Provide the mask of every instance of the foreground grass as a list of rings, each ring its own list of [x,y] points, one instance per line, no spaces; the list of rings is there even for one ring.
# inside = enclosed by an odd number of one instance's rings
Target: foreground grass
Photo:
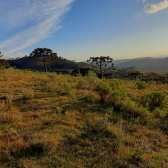
[[[1,69],[0,74],[0,167],[5,168],[9,167],[26,168],[51,168],[55,167],[84,168],[98,167],[102,168],[119,167],[136,167],[168,167],[168,105],[167,101],[168,85],[157,85],[153,82],[151,83],[124,81],[114,79],[112,80],[101,80],[97,78],[91,73],[86,77],[73,77],[66,75],[58,75],[54,73],[42,73],[9,69],[5,70]]]

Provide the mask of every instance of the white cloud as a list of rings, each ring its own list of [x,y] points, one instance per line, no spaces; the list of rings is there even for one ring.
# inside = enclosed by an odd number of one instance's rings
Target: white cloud
[[[11,58],[17,58],[17,57],[21,58],[25,56],[25,55],[29,55],[25,53],[15,52],[17,53],[13,53],[9,55],[4,55],[5,60],[6,59]]]
[[[12,0],[8,0],[6,6],[5,10],[1,9],[3,13],[3,15],[1,15],[0,20],[1,25],[3,25],[7,27],[16,27],[20,26],[25,25],[31,22],[35,22],[43,20],[53,14],[57,16],[58,15],[68,9],[68,5],[75,0],[25,0],[27,1],[20,0],[16,0],[18,1],[17,3]],[[5,5],[4,3],[1,7],[4,5]]]
[[[147,2],[145,1],[147,0],[143,0],[143,3]]]
[[[4,21],[4,25],[11,28],[24,25],[30,25],[30,22],[32,26],[30,26],[26,29],[10,38],[0,43],[0,49],[3,53],[8,54],[13,52],[19,50],[36,43],[41,40],[46,38],[52,35],[52,33],[60,29],[62,26],[59,25],[61,21],[62,16],[68,11],[70,10],[70,4],[75,0],[25,0],[27,1],[17,0],[20,2],[19,3],[18,7],[12,10],[11,9],[7,9],[7,17],[0,17],[0,24],[1,26]],[[1,18],[5,18],[5,20],[3,19]]]
[[[75,55],[75,56],[69,57],[67,58],[70,60],[75,60],[75,62],[78,62],[85,61],[89,58],[88,57],[84,56],[77,55],[79,56]]]
[[[168,0],[165,0],[159,3],[155,4],[151,3],[153,4],[148,4],[144,7],[144,11],[147,13],[154,13],[159,11],[168,7]]]

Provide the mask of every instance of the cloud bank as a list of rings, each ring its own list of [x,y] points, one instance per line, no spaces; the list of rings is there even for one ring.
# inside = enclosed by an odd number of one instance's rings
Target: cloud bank
[[[14,0],[8,0],[8,3],[3,2],[5,3],[3,5],[7,7],[3,12],[3,16],[1,14],[0,20],[0,25],[2,25],[8,28],[24,27],[28,27],[29,28],[23,30],[19,33],[8,39],[2,42],[0,42],[0,51],[6,54],[13,53],[11,52],[17,51],[24,48],[36,43],[52,35],[52,33],[60,29],[61,28],[60,24],[61,20],[65,13],[69,11],[70,9],[70,4],[75,0],[25,0],[27,1],[20,0],[16,0],[18,1],[17,5],[18,6],[14,5],[14,8],[11,8],[13,1]],[[10,6],[7,5],[10,4]],[[6,17],[4,17],[5,14]]]
[[[144,11],[147,13],[151,13],[149,14],[157,12],[168,7],[168,0],[165,0],[161,2],[156,4],[148,4],[144,7]]]

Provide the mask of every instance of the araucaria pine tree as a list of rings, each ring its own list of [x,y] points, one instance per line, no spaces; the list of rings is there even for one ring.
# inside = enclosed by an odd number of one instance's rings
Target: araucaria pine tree
[[[52,60],[57,60],[62,58],[60,57],[59,56],[58,58],[57,53],[53,53],[51,49],[45,48],[38,48],[34,49],[34,50],[30,55],[31,59],[33,57],[39,57],[41,62],[43,62],[44,66],[44,69],[46,73],[47,71],[47,63]]]
[[[102,56],[98,57],[90,57],[90,59],[86,61],[92,65],[92,67],[100,71],[100,76],[102,80],[103,77],[103,73],[104,73],[108,70],[112,70],[116,69],[114,67],[114,65],[112,61],[113,59],[108,56]]]

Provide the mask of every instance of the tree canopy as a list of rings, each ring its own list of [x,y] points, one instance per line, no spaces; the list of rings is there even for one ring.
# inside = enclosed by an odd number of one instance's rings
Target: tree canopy
[[[115,69],[113,66],[114,65],[112,61],[113,59],[108,56],[102,56],[100,57],[90,57],[89,61],[88,59],[87,62],[91,62],[89,63],[91,64],[93,68],[101,70],[100,71],[101,79],[103,78],[103,73],[107,70],[112,69],[110,70]]]
[[[50,49],[46,48],[36,48],[35,50],[34,48],[34,52],[33,50],[31,54],[30,53],[30,58],[37,57],[39,57],[41,62],[45,63],[44,64],[44,67],[46,73],[47,71],[47,65],[46,65],[48,61],[54,60],[61,59],[61,57],[58,57],[57,53],[52,53],[54,52]]]

